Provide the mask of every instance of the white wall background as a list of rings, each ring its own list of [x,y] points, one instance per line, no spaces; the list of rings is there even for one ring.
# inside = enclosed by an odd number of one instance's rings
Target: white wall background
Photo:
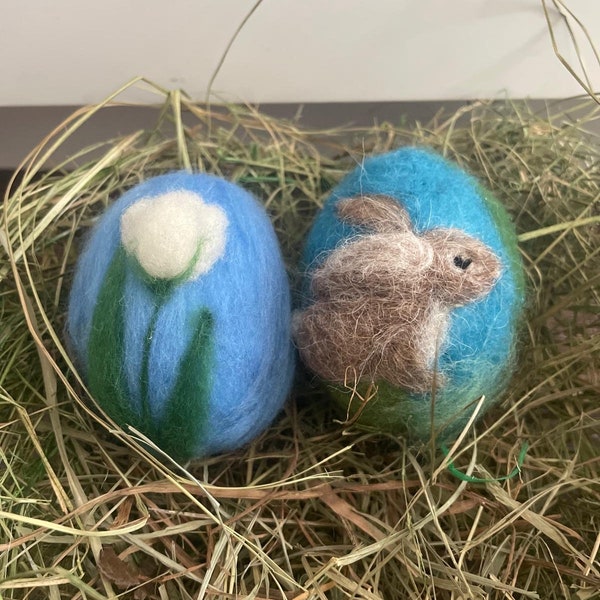
[[[559,98],[583,93],[553,54],[541,0],[263,0],[235,41],[212,90],[226,100],[250,102],[328,102],[456,99],[503,96]],[[168,88],[181,87],[200,101],[205,98],[208,82],[235,31],[255,0],[2,0],[0,9],[0,106],[63,105],[95,103],[136,75],[143,75]],[[600,0],[561,0],[585,23],[593,39],[600,40]],[[577,58],[557,9],[547,0],[562,52],[574,66]],[[590,65],[593,58],[588,46],[584,53]]]
[[[554,54],[541,0],[263,0],[237,36],[212,87],[213,99],[261,103],[264,110],[279,116],[293,117],[299,103],[307,103],[303,123],[317,128],[352,123],[369,124],[374,120],[425,119],[451,100],[500,97],[563,98],[584,93]],[[139,74],[167,88],[182,88],[198,101],[205,101],[209,82],[234,34],[257,0],[0,0],[0,168],[14,168],[37,143],[78,105],[98,102]],[[593,41],[600,43],[600,0],[545,0],[561,53],[582,74],[573,43],[557,6],[566,5],[586,26]],[[155,113],[148,109],[114,109],[100,114],[78,139],[78,147],[154,124]],[[600,90],[600,69],[591,48],[572,18],[575,32],[594,87]],[[148,103],[164,100],[138,87],[128,90],[120,99]]]

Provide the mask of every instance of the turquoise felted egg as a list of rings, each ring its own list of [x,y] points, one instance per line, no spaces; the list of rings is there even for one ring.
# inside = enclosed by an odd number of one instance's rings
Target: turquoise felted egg
[[[133,425],[172,457],[180,461],[238,448],[264,430],[278,413],[291,387],[295,354],[291,340],[289,285],[276,236],[264,209],[247,191],[216,176],[176,172],[147,180],[128,191],[107,210],[96,225],[78,261],[68,307],[67,333],[74,360],[96,402],[121,426]]]
[[[440,442],[457,435],[471,417],[482,395],[486,398],[481,413],[501,395],[513,370],[518,333],[524,305],[524,274],[513,226],[502,206],[477,181],[449,161],[426,149],[406,148],[366,159],[333,190],[309,233],[303,257],[304,282],[301,305],[294,318],[294,337],[304,364],[327,383],[342,410],[363,425],[425,441],[434,433]]]

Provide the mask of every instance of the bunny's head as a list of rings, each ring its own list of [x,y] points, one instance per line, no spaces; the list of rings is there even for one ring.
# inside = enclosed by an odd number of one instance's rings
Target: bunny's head
[[[458,306],[482,297],[490,291],[500,275],[501,263],[497,256],[482,242],[455,228],[438,228],[429,230],[420,235],[414,233],[408,213],[395,199],[382,195],[366,195],[340,200],[337,206],[338,214],[345,222],[365,228],[373,236],[373,244],[377,238],[381,247],[388,246],[394,257],[379,257],[383,266],[392,258],[402,269],[396,269],[397,273],[404,269],[408,277],[417,273],[427,278],[427,289],[431,289],[435,297],[450,306]]]
[[[483,243],[457,229],[440,229],[427,230],[422,237],[432,245],[434,258],[431,273],[431,277],[435,279],[435,290],[447,304],[459,306],[482,297],[490,291],[500,275],[501,269],[501,263],[495,254]]]

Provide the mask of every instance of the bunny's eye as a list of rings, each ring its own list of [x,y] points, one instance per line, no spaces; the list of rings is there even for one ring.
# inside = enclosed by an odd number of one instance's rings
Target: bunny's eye
[[[463,258],[462,256],[458,255],[454,257],[453,262],[455,266],[461,269],[466,271],[471,264],[472,263],[472,259],[468,258]]]

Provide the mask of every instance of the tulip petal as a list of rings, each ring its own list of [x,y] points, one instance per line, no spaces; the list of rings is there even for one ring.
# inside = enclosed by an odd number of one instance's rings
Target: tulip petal
[[[200,275],[209,271],[212,265],[224,254],[226,239],[227,218],[224,211],[218,206],[207,203],[197,194],[182,189],[153,197],[144,198],[128,208],[121,217],[121,240],[128,254],[135,258],[145,273],[153,280],[181,281],[197,279]]]

